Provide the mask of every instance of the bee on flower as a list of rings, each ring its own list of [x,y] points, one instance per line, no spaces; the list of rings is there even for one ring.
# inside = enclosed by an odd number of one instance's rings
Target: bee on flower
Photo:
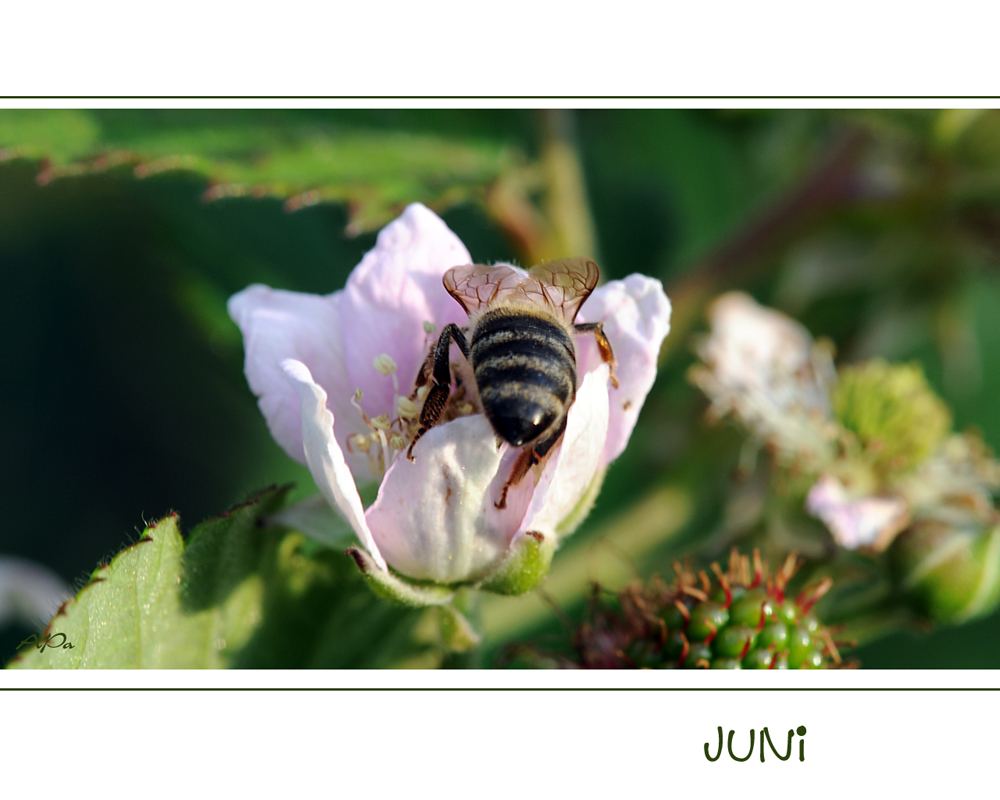
[[[624,449],[655,377],[658,350],[669,329],[670,305],[659,281],[636,274],[596,288],[596,265],[583,259],[544,265],[546,278],[508,265],[474,266],[466,248],[438,216],[418,203],[380,232],[376,245],[352,272],[344,289],[322,297],[253,285],[229,299],[229,312],[244,334],[246,376],[272,434],[289,456],[307,465],[322,495],[348,522],[362,545],[349,551],[377,591],[416,605],[448,602],[455,585],[472,585],[503,593],[526,592],[544,576],[556,546],[589,511],[608,466]],[[560,300],[541,304],[557,330],[531,334],[512,360],[496,350],[503,331],[484,337],[478,299],[473,308],[469,280],[505,282],[506,309],[525,290],[558,293]],[[377,499],[366,509],[357,485],[377,482]],[[482,312],[496,308],[483,295]],[[530,392],[536,407],[524,402]]]

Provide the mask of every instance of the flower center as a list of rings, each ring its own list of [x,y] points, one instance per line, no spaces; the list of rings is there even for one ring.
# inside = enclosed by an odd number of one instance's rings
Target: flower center
[[[368,455],[369,467],[374,475],[381,478],[388,469],[413,440],[420,428],[420,414],[434,378],[424,385],[413,388],[408,397],[400,394],[397,363],[387,354],[383,353],[374,359],[373,366],[380,376],[392,379],[394,417],[386,413],[370,418],[362,408],[363,392],[356,388],[350,403],[358,411],[368,430],[368,434],[360,433],[348,437],[347,446],[349,451]],[[447,403],[438,424],[475,413],[482,413],[470,366],[463,360],[450,363],[452,385]],[[437,329],[432,323],[424,322],[425,346],[429,360],[437,340],[433,335]]]

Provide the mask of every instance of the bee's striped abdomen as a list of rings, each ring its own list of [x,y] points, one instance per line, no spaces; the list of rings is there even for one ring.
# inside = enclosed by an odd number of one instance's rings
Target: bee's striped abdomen
[[[575,396],[577,378],[573,340],[561,326],[541,316],[507,309],[486,312],[475,324],[470,349],[470,359],[484,412],[497,433],[516,447],[531,442],[562,421]]]

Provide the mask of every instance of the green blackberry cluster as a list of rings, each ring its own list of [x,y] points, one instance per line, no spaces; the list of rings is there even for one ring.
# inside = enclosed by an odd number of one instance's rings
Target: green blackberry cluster
[[[713,581],[703,569],[696,574],[675,563],[676,580],[669,586],[657,577],[646,584],[635,583],[608,601],[605,593],[596,588],[587,621],[577,628],[573,638],[574,665],[586,668],[664,668],[769,669],[830,668],[843,665],[835,641],[811,609],[833,584],[829,578],[808,587],[794,597],[785,591],[798,566],[796,555],[790,555],[776,575],[768,575],[756,549],[752,560],[733,551],[727,572],[712,563]]]

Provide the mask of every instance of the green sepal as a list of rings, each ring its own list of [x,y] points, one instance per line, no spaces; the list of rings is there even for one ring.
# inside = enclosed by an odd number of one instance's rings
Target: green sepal
[[[538,586],[549,570],[555,550],[556,541],[554,536],[547,536],[538,532],[530,531],[516,536],[506,557],[482,583],[479,588],[502,595],[518,595],[523,594]]]
[[[367,584],[376,595],[394,602],[411,607],[441,606],[450,603],[454,596],[454,591],[446,586],[412,583],[398,576],[379,568],[370,554],[360,547],[351,547],[346,552],[355,562],[365,579]]]
[[[468,618],[452,605],[445,605],[438,608],[440,632],[444,647],[453,652],[466,652],[478,646],[483,638],[475,631]]]

